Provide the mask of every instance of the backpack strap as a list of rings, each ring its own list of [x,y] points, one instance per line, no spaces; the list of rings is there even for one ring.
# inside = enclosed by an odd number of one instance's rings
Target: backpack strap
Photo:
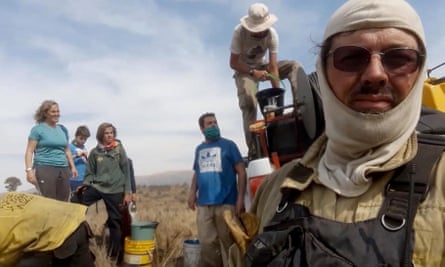
[[[418,143],[418,151],[415,157],[412,161],[396,170],[395,177],[388,182],[385,193],[385,201],[380,212],[383,224],[389,231],[396,231],[401,228],[408,218],[408,204],[414,205],[410,210],[414,212],[414,216],[418,205],[426,198],[431,184],[431,171],[435,163],[442,153],[444,148],[436,145],[422,143]]]
[[[63,125],[62,124],[58,124],[58,125],[62,130],[64,132],[67,139],[69,141],[68,131],[66,127]]]
[[[418,151],[415,157],[412,161],[396,170],[396,174],[388,183],[386,187],[384,203],[379,213],[379,217],[384,228],[390,231],[398,231],[405,227],[406,235],[404,264],[410,264],[412,256],[412,247],[411,238],[414,220],[419,204],[425,200],[430,188],[432,175],[431,174],[435,163],[442,154],[444,147],[433,144],[427,144],[419,141],[418,146]]]
[[[289,203],[294,203],[302,191],[310,184],[312,180],[310,178],[313,173],[313,170],[304,166],[299,162],[298,165],[289,172],[287,176],[294,181],[298,183],[299,188],[281,188],[282,197],[276,211],[277,213],[281,213],[287,207]]]

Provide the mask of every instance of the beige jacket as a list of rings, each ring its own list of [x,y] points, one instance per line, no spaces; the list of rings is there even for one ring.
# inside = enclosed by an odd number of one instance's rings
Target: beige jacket
[[[348,223],[362,221],[376,217],[383,202],[386,183],[392,178],[394,168],[407,162],[417,150],[417,140],[414,135],[401,150],[388,162],[379,168],[378,172],[384,171],[384,175],[373,177],[373,184],[367,192],[359,197],[353,198],[342,197],[317,182],[317,176],[316,167],[321,153],[326,143],[326,137],[321,136],[310,148],[301,160],[295,160],[285,165],[266,179],[261,185],[257,192],[250,210],[260,218],[260,230],[270,221],[281,198],[279,191],[281,187],[304,189],[297,202],[306,206],[310,209],[311,213],[317,216]],[[414,221],[415,237],[415,244],[413,262],[416,267],[421,266],[429,267],[436,266],[445,266],[445,157],[442,156],[436,164],[432,173],[434,177],[434,182],[426,199],[419,207]],[[314,173],[306,184],[302,184],[287,178],[292,175],[292,171],[300,161],[305,167],[312,168]]]

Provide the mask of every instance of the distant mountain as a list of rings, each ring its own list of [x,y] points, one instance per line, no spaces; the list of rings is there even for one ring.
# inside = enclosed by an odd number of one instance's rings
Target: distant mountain
[[[170,171],[148,175],[136,176],[136,185],[172,185],[179,184],[190,183],[193,174],[193,170],[180,170],[178,171]]]
[[[187,183],[185,184],[190,184],[192,178],[193,172],[192,170],[178,170],[176,171],[169,171],[147,175],[139,175],[135,176],[137,185],[147,185],[145,186],[154,185],[173,185],[182,184]],[[37,193],[36,189],[31,185],[27,183],[25,186],[19,186],[17,189],[18,192]],[[0,194],[6,192],[6,190],[0,187]]]

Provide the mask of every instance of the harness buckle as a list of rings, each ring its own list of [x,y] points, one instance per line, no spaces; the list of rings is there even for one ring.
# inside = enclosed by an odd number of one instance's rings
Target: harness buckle
[[[405,218],[401,218],[401,220],[399,220],[396,218],[387,217],[386,213],[381,216],[381,222],[385,229],[389,230],[390,231],[397,231],[404,227],[406,223],[406,219]]]
[[[286,201],[281,207],[281,203],[277,206],[276,211],[276,213],[280,213],[284,211],[287,207],[288,205],[288,201]]]

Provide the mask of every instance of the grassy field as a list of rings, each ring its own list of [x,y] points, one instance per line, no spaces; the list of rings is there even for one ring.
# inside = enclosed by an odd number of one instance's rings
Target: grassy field
[[[187,207],[187,202],[189,191],[189,186],[185,184],[183,185],[155,186],[140,186],[136,189],[138,193],[137,210],[138,221],[154,221],[159,222],[156,232],[156,245],[154,253],[154,260],[152,266],[157,267],[172,267],[181,266],[183,251],[183,240],[197,237],[196,218],[196,213]],[[111,267],[116,265],[107,259],[104,247],[100,244],[103,237],[103,226],[106,219],[107,218],[103,203],[99,201],[98,205],[93,205],[89,208],[88,215],[88,220],[96,237],[92,242],[92,249],[96,256],[96,267]]]

